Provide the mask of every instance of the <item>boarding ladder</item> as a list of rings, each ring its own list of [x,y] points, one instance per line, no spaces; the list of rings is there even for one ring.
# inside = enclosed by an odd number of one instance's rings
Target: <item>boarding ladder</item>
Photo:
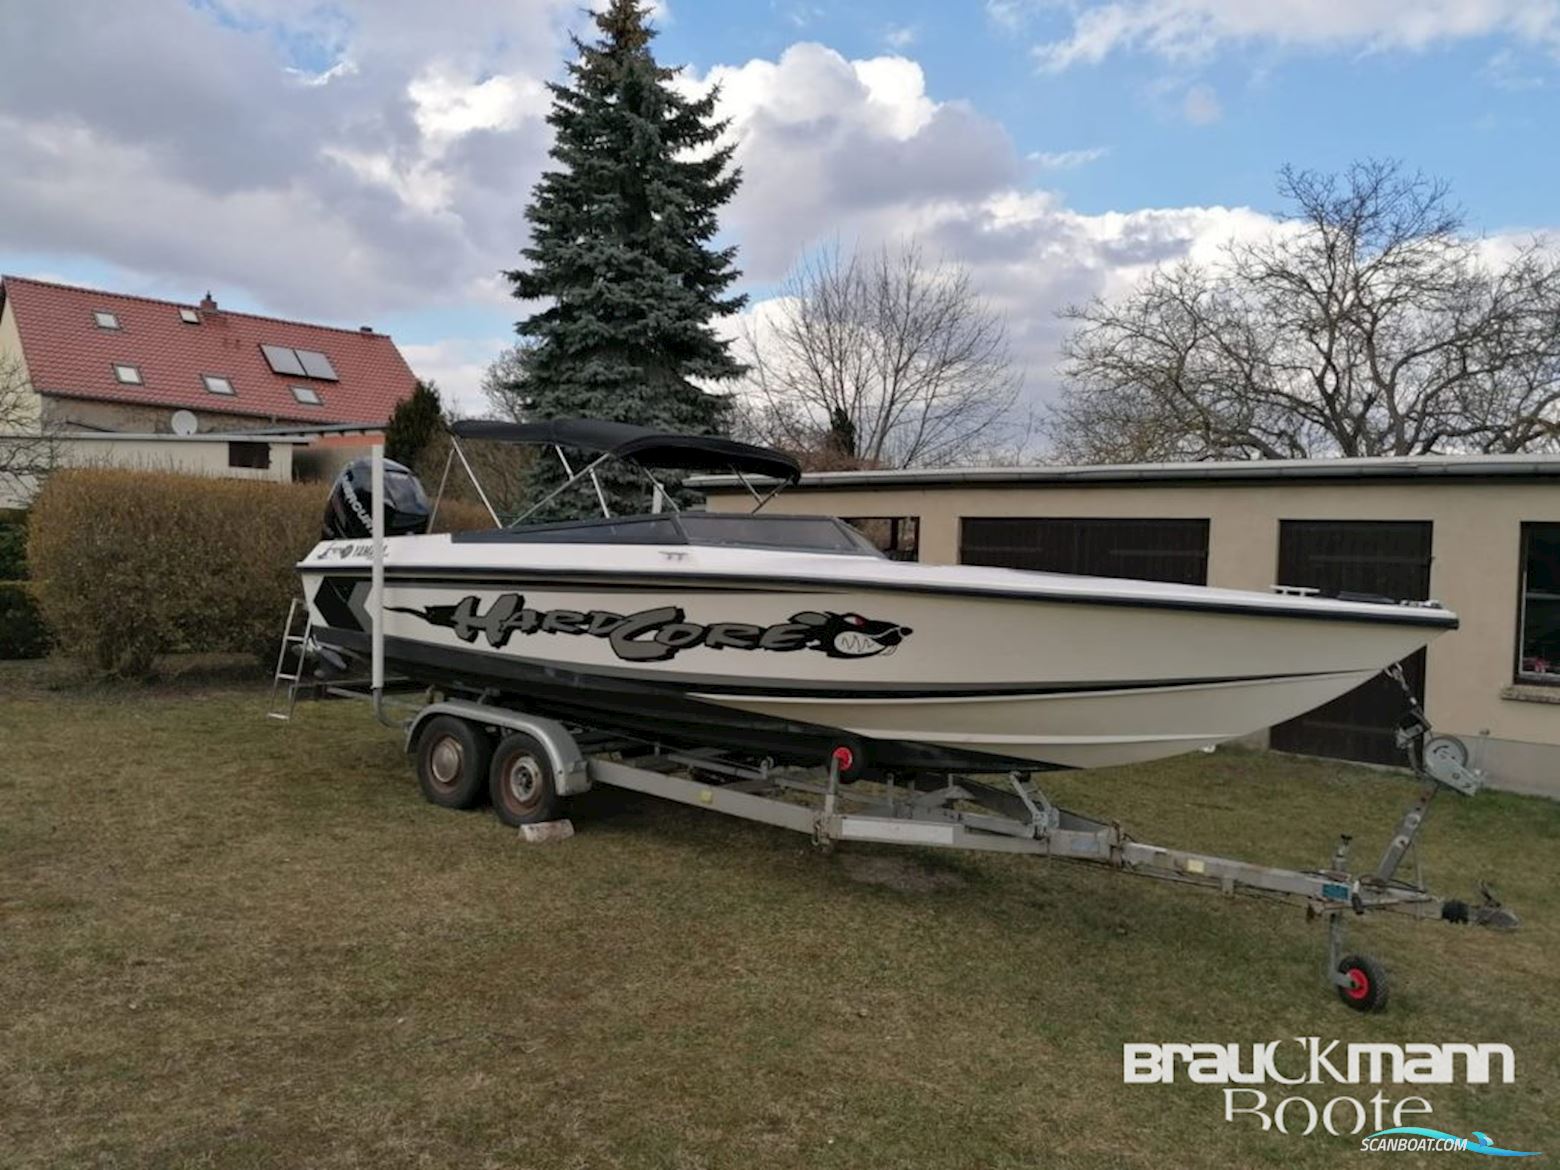
[[[312,611],[295,596],[291,599],[279,650],[273,681],[269,718],[285,721],[291,720],[304,671],[307,644],[312,632]],[[287,670],[289,650],[296,645],[297,649],[291,671]],[[302,616],[302,630],[295,633],[300,612]],[[285,700],[279,697],[284,682],[286,686]]]

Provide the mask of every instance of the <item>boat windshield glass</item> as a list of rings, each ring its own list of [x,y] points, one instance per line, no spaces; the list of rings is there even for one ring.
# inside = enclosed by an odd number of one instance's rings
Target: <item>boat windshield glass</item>
[[[833,517],[819,517],[730,513],[683,513],[678,518],[690,544],[747,547],[803,549],[821,551],[876,554],[877,550],[869,541],[847,525]]]
[[[883,555],[866,537],[834,517],[729,513],[684,512],[578,520],[454,534],[451,539],[458,543],[554,543],[695,545],[794,550],[874,556]]]

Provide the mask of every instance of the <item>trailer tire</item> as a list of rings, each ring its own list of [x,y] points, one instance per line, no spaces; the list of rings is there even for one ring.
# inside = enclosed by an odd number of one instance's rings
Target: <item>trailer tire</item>
[[[558,820],[564,800],[558,792],[556,773],[549,756],[542,744],[533,736],[519,731],[508,734],[494,751],[489,769],[489,792],[494,811],[505,824],[514,827]]]
[[[1375,959],[1367,956],[1350,954],[1340,960],[1337,970],[1349,980],[1348,985],[1340,985],[1337,989],[1341,1001],[1351,1009],[1362,1012],[1376,1012],[1385,1009],[1388,997],[1388,985],[1385,970]]]
[[[421,729],[417,741],[416,769],[420,788],[426,800],[440,807],[455,809],[469,809],[480,803],[486,789],[490,758],[493,750],[491,737],[474,723],[453,716],[441,715],[433,718]]]

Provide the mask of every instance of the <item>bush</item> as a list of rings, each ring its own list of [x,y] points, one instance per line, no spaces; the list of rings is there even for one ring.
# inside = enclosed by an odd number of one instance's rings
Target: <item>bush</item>
[[[25,554],[26,528],[26,512],[18,510],[0,510],[0,581],[21,581],[27,578]]]
[[[47,629],[29,583],[24,581],[0,581],[0,660],[44,657],[48,653],[50,642]]]
[[[272,663],[289,600],[299,594],[294,564],[317,542],[325,495],[320,485],[220,479],[118,469],[64,469],[50,475],[32,506],[27,550],[42,611],[60,649],[115,677],[146,677],[160,655],[175,652],[247,652]],[[485,515],[447,501],[440,509],[440,529],[486,527]]]

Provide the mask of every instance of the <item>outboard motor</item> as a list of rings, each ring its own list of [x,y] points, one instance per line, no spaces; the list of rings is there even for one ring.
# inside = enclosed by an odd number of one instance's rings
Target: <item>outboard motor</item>
[[[335,481],[324,514],[321,539],[328,540],[369,538],[372,534],[372,518],[371,461],[365,458],[353,461],[342,470]],[[408,468],[398,462],[384,459],[384,529],[386,537],[426,533],[430,520],[430,505],[421,484]]]

